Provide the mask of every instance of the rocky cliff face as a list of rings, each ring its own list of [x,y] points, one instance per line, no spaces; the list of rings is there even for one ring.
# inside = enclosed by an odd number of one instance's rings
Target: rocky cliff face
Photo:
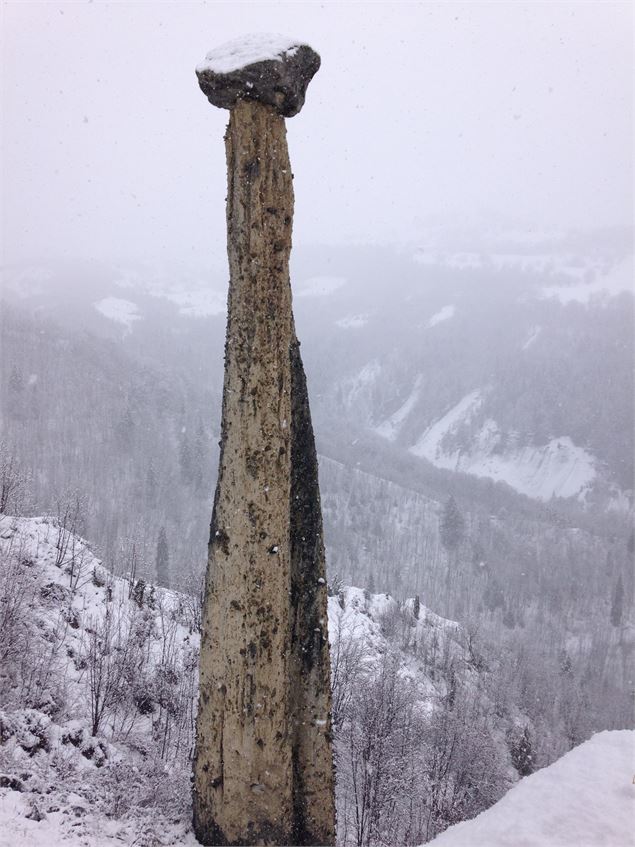
[[[195,774],[195,827],[199,840],[207,844],[333,844],[334,819],[325,569],[316,457],[304,374],[293,323],[288,265],[291,246],[293,191],[284,120],[272,107],[244,100],[232,108],[226,140],[229,181],[227,216],[230,275],[220,467],[212,520],[200,670],[201,679]]]

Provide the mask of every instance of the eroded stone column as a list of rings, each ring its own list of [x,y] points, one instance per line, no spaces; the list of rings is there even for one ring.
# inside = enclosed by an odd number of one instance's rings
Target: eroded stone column
[[[200,664],[201,677],[194,776],[194,821],[197,838],[204,844],[333,844],[335,826],[325,565],[316,457],[304,374],[292,316],[289,265],[293,209],[292,175],[288,155],[284,117],[294,114],[302,107],[306,87],[319,66],[319,57],[309,47],[276,38],[234,42],[210,54],[197,71],[201,87],[212,103],[231,110],[225,139],[228,170],[227,223],[230,276],[220,466],[212,518]]]

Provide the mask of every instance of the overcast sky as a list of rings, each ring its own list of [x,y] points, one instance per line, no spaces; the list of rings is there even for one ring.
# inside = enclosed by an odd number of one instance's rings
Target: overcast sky
[[[107,258],[173,259],[196,263],[224,253],[225,168],[223,134],[228,114],[209,105],[199,89],[193,69],[210,48],[248,32],[279,32],[304,39],[322,55],[322,68],[309,86],[304,111],[287,122],[296,193],[295,243],[388,242],[420,241],[432,224],[527,225],[544,229],[627,224],[632,222],[633,66],[632,3],[462,3],[76,2],[3,2],[3,261],[39,261],[49,255]]]

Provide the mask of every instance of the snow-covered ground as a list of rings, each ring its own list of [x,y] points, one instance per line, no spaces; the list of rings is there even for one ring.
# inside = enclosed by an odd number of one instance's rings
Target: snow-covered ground
[[[589,282],[581,282],[573,285],[544,287],[541,295],[546,298],[555,298],[565,305],[571,302],[587,304],[594,298],[608,298],[626,292],[635,293],[635,279],[632,255],[611,268],[607,274],[601,275]]]
[[[458,470],[478,476],[504,482],[521,493],[538,500],[547,501],[554,497],[568,498],[573,497],[583,498],[596,476],[594,457],[582,448],[575,445],[568,436],[550,440],[545,446],[531,446],[499,455],[485,452],[458,458],[456,466]],[[485,427],[489,425],[495,427],[494,421],[488,421]]]
[[[328,296],[346,284],[346,279],[342,277],[332,276],[315,276],[303,279],[293,285],[294,297],[319,297]]]
[[[55,847],[59,845],[106,845],[195,844],[189,833],[189,773],[182,765],[189,757],[196,690],[196,670],[199,634],[184,596],[110,574],[93,555],[87,543],[52,518],[14,518],[0,517],[0,605],[11,613],[3,615],[0,722],[0,847]]]
[[[53,272],[48,267],[35,265],[18,268],[0,268],[0,289],[4,295],[10,292],[23,299],[41,294],[53,276]]]
[[[455,306],[451,304],[445,306],[434,314],[427,322],[427,328],[431,328],[439,323],[449,320],[455,315]]]
[[[522,350],[528,350],[535,342],[542,332],[542,328],[539,326],[534,326],[531,330],[526,340],[522,345]]]
[[[0,518],[0,600],[12,602],[12,639],[1,633],[13,652],[0,671],[3,698],[0,721],[0,847],[95,847],[175,845],[193,847],[189,783],[197,691],[198,618],[192,597],[106,572],[85,542],[53,518]],[[446,833],[437,843],[451,847],[496,847],[540,845],[627,847],[624,824],[631,805],[632,732],[603,733],[546,770],[527,778],[495,807],[492,818],[487,813]],[[429,721],[443,714],[456,683],[479,702],[484,714],[494,714],[483,675],[464,629],[411,599],[400,602],[386,594],[373,594],[354,587],[340,586],[328,599],[328,620],[335,693],[338,673],[354,660],[357,672],[372,676],[390,657],[400,678],[415,691],[417,711]],[[514,710],[504,718],[497,716],[480,730],[490,733],[510,785],[518,778],[510,765],[505,733],[528,720]],[[95,679],[114,687],[98,729],[92,733]],[[602,818],[606,840],[581,842],[574,817],[584,814],[587,833]],[[551,841],[543,837],[548,828],[568,834],[575,824],[578,840]],[[520,840],[518,825],[533,838],[537,832],[543,840]]]
[[[568,753],[551,765],[521,780],[497,803],[472,820],[456,824],[429,843],[437,847],[634,847],[635,838],[635,730],[602,731]]]
[[[416,380],[413,388],[410,394],[403,404],[387,419],[377,426],[375,430],[379,435],[391,441],[395,441],[403,424],[412,411],[419,399],[420,393],[421,375]]]
[[[14,604],[15,635],[20,647],[0,671],[3,699],[0,714],[0,847],[107,847],[111,845],[195,845],[190,826],[190,771],[197,692],[198,620],[192,598],[133,579],[113,576],[101,565],[84,540],[66,530],[54,517],[15,518],[0,517],[0,601]],[[401,604],[386,594],[372,595],[358,588],[342,587],[329,600],[329,631],[334,671],[352,639],[360,646],[358,657],[369,673],[389,654],[394,655],[401,675],[415,684],[421,707],[428,714],[441,707],[448,691],[447,667],[468,680],[478,677],[467,656],[461,627],[421,606],[416,617],[412,599]],[[96,680],[112,689],[97,730],[92,732]],[[391,632],[403,642],[400,626],[410,642],[421,645],[419,654],[398,648],[388,639]]]
[[[369,425],[370,423],[372,408],[369,396],[372,388],[380,378],[382,373],[382,368],[380,363],[376,358],[367,363],[356,372],[352,374],[342,381],[342,394],[346,405],[356,409],[356,414],[359,415],[360,405],[366,405],[366,409]]]
[[[479,390],[475,390],[465,396],[443,416],[427,428],[420,438],[411,448],[411,452],[415,455],[426,459],[436,466],[456,470],[456,457],[446,455],[441,448],[441,443],[447,434],[452,432],[459,424],[470,421],[473,416],[479,409],[483,402],[483,396]]]
[[[421,249],[416,251],[412,257],[417,264],[432,267],[443,267],[457,270],[492,269],[499,271],[512,270],[535,274],[542,274],[546,277],[553,275],[578,280],[584,279],[589,273],[594,274],[598,269],[598,262],[589,258],[582,260],[575,255],[545,252],[515,252],[511,250],[509,252],[459,251],[438,250],[433,248],[426,250]]]
[[[123,324],[127,329],[131,328],[134,322],[141,319],[137,305],[129,300],[113,297],[108,297],[94,303],[94,308],[105,317],[117,323]]]
[[[596,478],[596,459],[566,436],[551,439],[546,445],[529,445],[518,448],[509,447],[503,452],[497,450],[503,436],[494,420],[488,419],[477,434],[472,449],[465,451],[444,449],[443,442],[456,431],[459,426],[470,421],[484,401],[482,392],[477,390],[469,393],[442,417],[428,428],[411,448],[411,453],[426,459],[438,467],[504,482],[519,492],[535,499],[546,501],[554,497],[583,497]]]
[[[226,312],[227,300],[227,293],[207,287],[203,287],[199,289],[188,290],[182,289],[167,290],[163,292],[163,297],[179,306],[180,314],[192,317],[205,317],[223,314]]]
[[[368,316],[364,314],[358,314],[356,315],[352,315],[336,320],[336,325],[341,328],[346,329],[357,329],[366,325],[368,321]]]
[[[155,298],[166,300],[178,306],[180,314],[191,317],[205,317],[218,315],[226,313],[227,292],[225,287],[220,287],[218,281],[224,274],[224,269],[214,269],[209,272],[210,279],[193,272],[186,281],[177,281],[179,278],[149,264],[140,268],[119,267],[115,281],[116,287],[131,291],[141,291]]]

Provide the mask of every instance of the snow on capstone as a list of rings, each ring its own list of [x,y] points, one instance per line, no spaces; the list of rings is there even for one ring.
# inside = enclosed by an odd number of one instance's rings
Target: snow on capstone
[[[263,33],[253,33],[227,42],[208,52],[204,60],[195,68],[198,73],[209,71],[218,74],[229,73],[259,62],[272,60],[281,61],[284,56],[293,57],[303,42],[279,34]]]
[[[232,110],[241,102],[247,101],[258,102],[273,108],[274,112],[286,118],[296,115],[303,108],[308,84],[320,66],[320,56],[307,44],[280,35],[257,34],[248,35],[210,51],[203,62],[197,66],[196,73],[200,88],[211,104],[220,108]]]
[[[497,803],[473,819],[456,824],[428,843],[438,847],[545,847],[631,847],[635,843],[633,823],[635,819],[635,786],[632,779],[635,766],[635,730],[602,731],[549,766],[521,780]]]

